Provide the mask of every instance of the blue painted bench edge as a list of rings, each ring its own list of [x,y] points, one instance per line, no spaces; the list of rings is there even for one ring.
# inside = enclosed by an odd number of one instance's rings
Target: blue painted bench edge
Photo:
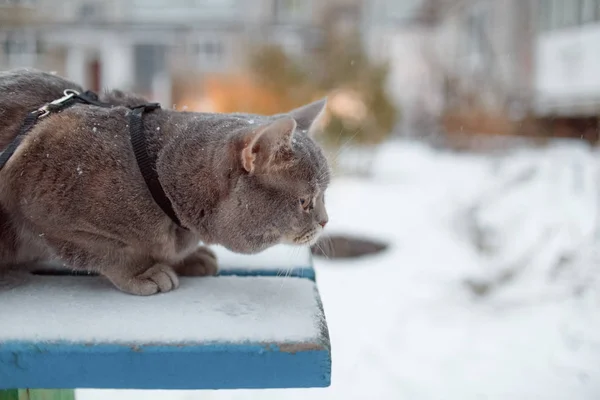
[[[331,354],[327,342],[320,345],[309,343],[285,344],[279,346],[271,344],[194,344],[152,345],[49,343],[8,342],[0,344],[0,389],[23,388],[65,389],[80,388],[143,389],[199,389],[290,388],[328,387],[331,380]]]
[[[233,268],[225,268],[219,271],[218,276],[254,276],[277,277],[292,277],[305,278],[316,282],[316,273],[314,269],[310,264],[306,266],[300,266],[292,268],[276,268],[264,269],[239,267]],[[36,274],[43,275],[64,275],[87,276],[95,276],[98,274],[79,271],[65,270],[61,270],[57,269],[53,270],[47,270],[42,269],[35,271]],[[312,263],[312,255],[311,257],[311,265]]]
[[[290,277],[305,278],[316,282],[316,275],[315,270],[311,267],[296,267],[291,269],[267,269],[269,270],[257,269],[229,268],[219,271],[219,276],[255,276]]]
[[[277,277],[288,277],[305,278],[316,282],[316,275],[315,270],[311,267],[297,267],[290,269],[261,269],[237,267],[239,268],[227,268],[219,271],[218,276],[246,276],[250,277],[254,276]],[[64,270],[54,270],[50,271],[42,270],[38,270],[34,272],[39,275],[51,275],[92,276],[97,276],[97,274],[93,273]]]

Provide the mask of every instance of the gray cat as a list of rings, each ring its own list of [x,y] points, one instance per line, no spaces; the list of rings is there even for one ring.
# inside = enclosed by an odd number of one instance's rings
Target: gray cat
[[[322,151],[311,137],[325,106],[324,99],[284,114],[272,116],[198,113],[160,109],[144,114],[144,126],[150,153],[157,157],[156,167],[160,181],[183,228],[174,223],[154,201],[140,173],[129,139],[128,107],[147,101],[132,94],[114,91],[102,94],[101,99],[115,106],[108,108],[77,104],[39,120],[0,172],[0,272],[23,271],[40,262],[56,259],[72,269],[101,273],[123,292],[139,295],[150,295],[175,289],[178,285],[178,275],[191,276],[214,275],[217,271],[216,258],[210,250],[197,244],[219,244],[237,253],[256,253],[278,243],[310,245],[316,242],[328,219],[324,203],[324,193],[329,184],[330,170]],[[0,151],[14,138],[26,114],[61,96],[64,89],[82,90],[79,86],[60,77],[33,70],[0,71]]]

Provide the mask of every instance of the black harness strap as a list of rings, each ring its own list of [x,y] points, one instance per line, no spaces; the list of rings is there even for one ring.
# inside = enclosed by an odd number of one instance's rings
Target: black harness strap
[[[34,126],[38,119],[41,114],[39,110],[37,110],[27,114],[27,115],[23,121],[18,133],[16,137],[12,140],[4,151],[0,155],[0,169],[2,168],[14,153],[19,145],[22,141],[28,131]]]
[[[17,135],[9,144],[5,150],[0,153],[0,169],[2,169],[6,163],[11,157],[28,132],[33,128],[39,119],[49,115],[50,112],[60,111],[60,110],[68,107],[78,101],[84,102],[88,100],[103,104],[97,101],[97,96],[93,93],[89,91],[81,94],[73,90],[66,90],[63,92],[64,96],[47,104],[40,108],[27,114],[20,127]]]
[[[174,210],[171,202],[164,191],[160,183],[156,169],[156,160],[149,155],[143,127],[143,114],[160,108],[159,103],[150,103],[132,107],[129,116],[130,138],[135,157],[145,182],[154,200],[163,211],[167,215],[179,226],[185,229],[182,225]],[[82,93],[72,90],[65,90],[63,97],[51,102],[40,108],[27,114],[20,127],[18,134],[0,154],[0,170],[4,167],[26,135],[35,125],[39,119],[45,117],[53,112],[57,112],[77,103],[92,105],[105,108],[113,108],[111,104],[101,102],[96,94],[90,91]]]
[[[143,127],[143,114],[161,107],[158,103],[142,104],[133,108],[129,115],[130,135],[132,145],[138,166],[154,200],[161,208],[177,225],[182,226],[174,210],[171,202],[167,196],[159,180],[158,174],[156,170],[156,161],[150,157]]]

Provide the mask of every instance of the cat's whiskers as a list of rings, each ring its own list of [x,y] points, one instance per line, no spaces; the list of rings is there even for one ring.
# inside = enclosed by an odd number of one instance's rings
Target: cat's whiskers
[[[328,260],[330,259],[330,258],[326,252],[321,246],[321,245],[319,241],[318,240],[315,244],[316,247],[320,250],[322,255]]]
[[[327,245],[328,251],[332,256],[336,256],[335,255],[333,251],[334,247],[333,245],[333,241],[331,237],[329,236],[327,236],[325,242]]]
[[[329,166],[328,164],[322,164],[317,172],[317,180],[319,181],[323,180],[324,177],[328,175],[331,177],[333,176],[333,172]]]
[[[331,158],[332,163],[336,163],[340,156],[342,155],[343,151],[347,150],[346,146],[348,146],[353,139],[362,131],[363,127],[358,127],[352,136],[345,141],[335,152]],[[340,135],[341,137],[341,133],[343,129],[344,128],[341,128]]]
[[[289,249],[291,253],[296,253],[290,255],[293,259],[298,258],[299,255],[300,257],[300,247],[296,248],[293,247]],[[284,270],[284,274],[283,277],[286,278],[290,277],[293,271],[293,267],[291,267]],[[277,293],[278,296],[280,293],[288,279],[284,279],[280,280],[282,281]],[[277,272],[279,277],[281,276],[280,274],[281,270]]]
[[[337,161],[337,159],[341,146],[334,151],[329,151],[328,154],[328,158],[329,158],[333,161]],[[342,127],[341,126],[340,131],[336,140],[336,142],[339,142],[342,133],[344,128]]]
[[[326,176],[329,176],[330,180],[333,177],[335,177],[335,173],[332,171],[326,168],[322,171],[319,171],[318,174],[317,179],[318,181],[322,181]]]

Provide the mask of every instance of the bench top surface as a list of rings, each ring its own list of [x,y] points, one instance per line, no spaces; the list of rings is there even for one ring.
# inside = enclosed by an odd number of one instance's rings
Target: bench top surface
[[[327,328],[308,251],[279,247],[258,255],[239,256],[217,248],[224,276],[199,278],[180,278],[180,287],[172,292],[145,297],[121,293],[104,278],[95,276],[33,276],[25,285],[0,293],[0,388],[107,388],[186,389],[319,387],[329,386],[331,362]]]
[[[180,288],[172,292],[145,297],[129,295],[118,291],[106,279],[95,277],[34,277],[31,282],[17,289],[0,294],[0,313],[2,324],[0,331],[0,342],[13,341],[57,342],[61,341],[91,343],[179,343],[242,342],[257,343],[316,342],[321,334],[322,315],[317,303],[315,284],[311,280],[298,278],[256,277],[239,277],[233,276],[198,278],[181,278]]]

